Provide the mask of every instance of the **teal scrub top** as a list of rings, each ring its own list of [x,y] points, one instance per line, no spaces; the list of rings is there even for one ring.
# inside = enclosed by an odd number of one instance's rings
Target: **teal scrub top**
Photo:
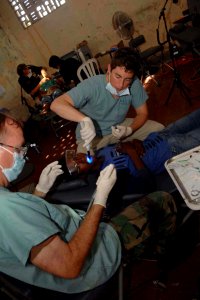
[[[68,293],[76,293],[86,291],[96,287],[104,283],[115,273],[119,266],[121,259],[121,247],[119,239],[114,229],[109,224],[101,223],[93,246],[79,277],[75,279],[63,279],[52,275],[36,267],[29,262],[29,256],[32,247],[42,242],[55,234],[59,234],[64,241],[68,242],[76,231],[86,212],[72,210],[68,205],[59,205],[51,204],[40,198],[27,193],[13,193],[4,188],[0,188],[0,201],[1,205],[0,214],[0,271],[27,283],[52,290]]]
[[[83,113],[88,116],[92,119],[96,130],[97,136],[101,137],[106,135],[111,134],[111,126],[114,126],[123,122],[126,116],[130,106],[134,107],[136,109],[144,104],[148,98],[148,96],[139,79],[135,77],[129,89],[131,95],[122,96],[117,99],[113,98],[111,94],[106,88],[107,83],[106,79],[106,75],[97,75],[89,78],[85,80],[80,83],[74,88],[67,92],[73,101],[75,107]],[[81,138],[80,137],[80,126],[78,123],[76,134],[77,139]]]

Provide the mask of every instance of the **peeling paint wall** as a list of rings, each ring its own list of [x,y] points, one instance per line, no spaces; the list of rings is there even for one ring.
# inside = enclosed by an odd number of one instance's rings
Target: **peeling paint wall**
[[[0,83],[6,90],[5,94],[0,99],[0,106],[5,106],[10,108],[20,104],[20,89],[17,80],[16,67],[19,63],[23,63],[48,66],[49,57],[53,54],[61,56],[75,49],[76,45],[82,41],[87,40],[89,47],[94,55],[99,52],[104,51],[120,41],[120,39],[113,30],[111,23],[113,14],[117,11],[123,11],[129,14],[133,18],[135,27],[135,32],[134,36],[141,34],[145,35],[146,43],[142,45],[142,49],[157,45],[156,34],[156,29],[158,25],[158,20],[160,12],[166,1],[144,0],[103,0],[99,1],[95,0],[70,0],[64,5],[46,17],[27,29],[24,29],[13,12],[7,0],[1,0],[0,15]],[[173,4],[173,1],[168,1],[165,12],[168,26],[171,27],[174,21],[182,17],[182,11],[187,8],[186,0],[180,0],[177,4]],[[161,40],[166,40],[164,26],[161,19],[160,26],[160,34]],[[109,56],[100,59],[103,69],[109,61]]]

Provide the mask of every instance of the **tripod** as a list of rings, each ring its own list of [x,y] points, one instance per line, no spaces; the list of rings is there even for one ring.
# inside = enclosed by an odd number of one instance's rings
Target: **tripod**
[[[175,58],[174,47],[171,41],[171,40],[167,26],[165,14],[165,11],[168,0],[166,0],[164,5],[160,13],[159,17],[159,21],[157,31],[157,39],[159,44],[162,45],[166,43],[168,43],[169,49],[169,54],[172,62],[172,66],[171,68],[173,72],[173,82],[171,87],[169,91],[169,93],[165,102],[165,105],[167,105],[173,93],[175,87],[177,87],[180,91],[180,92],[186,99],[191,106],[191,100],[189,95],[190,89],[183,83],[181,79],[180,72],[178,71],[177,64]],[[159,35],[159,24],[162,17],[164,24],[164,26],[166,31],[167,41],[166,41],[163,43],[160,42]]]
[[[133,36],[129,43],[129,47],[133,50],[136,57],[139,65],[138,69],[138,74],[137,74],[143,84],[146,78],[149,77],[155,82],[157,86],[160,86],[160,84],[150,73],[150,69],[148,64],[146,60],[147,58],[157,52],[160,51],[160,47],[153,47],[143,52],[141,52],[139,46],[145,42],[145,39],[143,35],[141,35],[133,39]],[[143,57],[143,53],[146,52],[146,59]]]

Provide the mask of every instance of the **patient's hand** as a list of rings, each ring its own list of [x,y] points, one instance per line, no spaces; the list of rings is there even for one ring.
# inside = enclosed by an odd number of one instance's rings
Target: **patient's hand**
[[[143,142],[141,140],[135,139],[131,141],[132,146],[136,151],[139,156],[143,156],[145,153],[145,149],[143,145]]]
[[[117,149],[119,152],[123,153],[128,154],[131,159],[133,162],[135,166],[138,170],[144,168],[144,165],[141,159],[140,160],[140,155],[138,154],[136,149],[134,147],[132,143],[133,142],[123,142],[125,143],[121,143]],[[138,148],[139,152],[142,153],[142,149]],[[139,147],[139,144],[138,145]]]
[[[145,152],[145,149],[143,145],[143,142],[139,140],[135,139],[129,142],[122,142],[118,144],[117,149],[119,152],[126,153],[130,155],[131,152],[133,152],[133,148],[134,150],[137,154],[139,156],[143,156]]]
[[[132,153],[136,153],[137,155],[137,153],[133,145],[132,146],[132,142],[126,142],[118,144],[117,149],[118,152],[127,154],[131,156]]]

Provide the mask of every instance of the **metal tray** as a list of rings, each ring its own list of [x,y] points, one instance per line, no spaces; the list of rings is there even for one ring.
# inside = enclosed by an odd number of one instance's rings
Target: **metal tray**
[[[177,188],[188,206],[189,207],[194,210],[200,210],[200,146],[194,148],[179,155],[173,157],[165,162],[165,167],[172,179]]]

